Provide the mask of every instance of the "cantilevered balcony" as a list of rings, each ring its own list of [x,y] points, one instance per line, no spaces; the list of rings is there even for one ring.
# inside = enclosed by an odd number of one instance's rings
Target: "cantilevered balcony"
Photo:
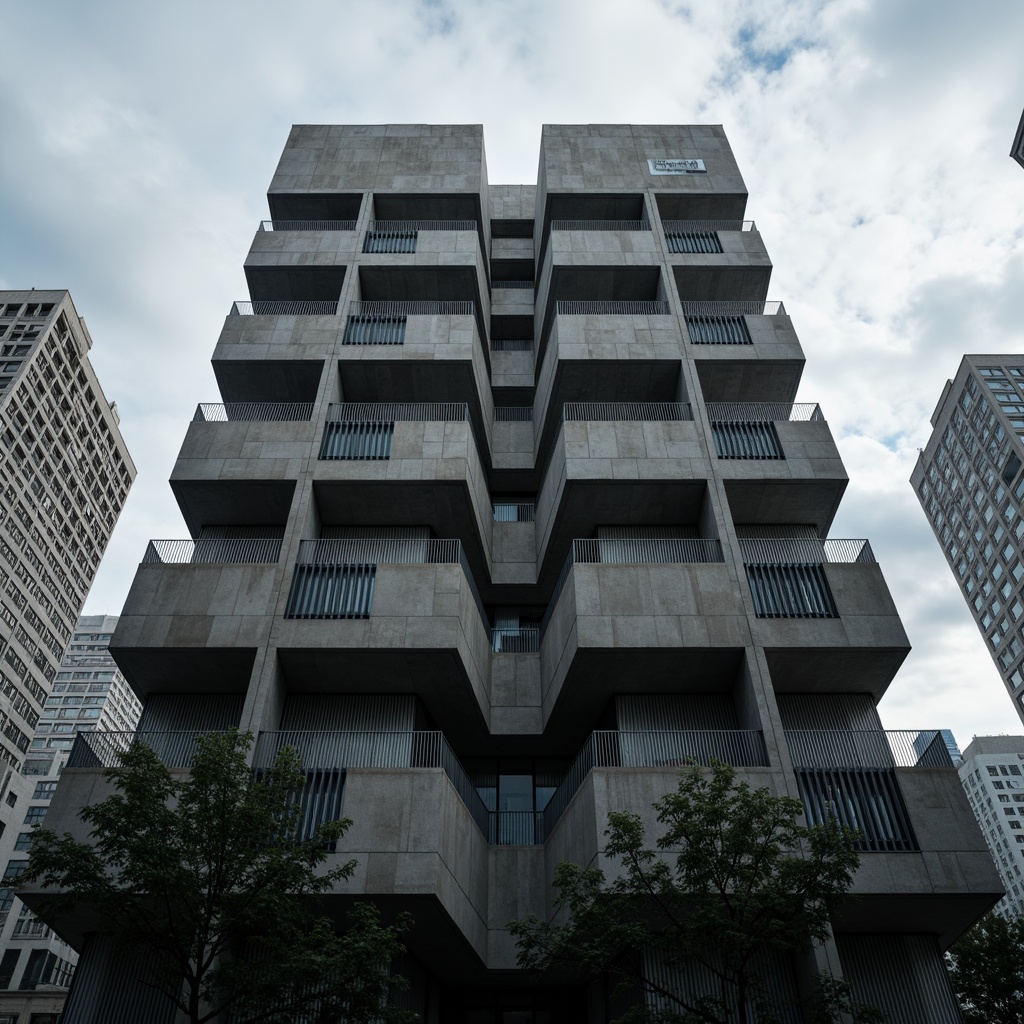
[[[375,402],[382,399],[403,404],[434,401],[467,403],[475,431],[488,440],[491,417],[490,358],[479,331],[473,301],[362,301],[349,303],[338,364],[340,389],[347,402]],[[489,459],[489,445],[484,445],[480,455]]]
[[[137,693],[187,693],[208,686],[219,692],[244,693],[248,687],[256,646],[266,638],[275,620],[280,572],[279,563],[282,541],[280,535],[257,536],[259,529],[250,529],[245,536],[149,541],[109,647]]]
[[[296,473],[295,461],[309,459],[314,446],[315,430],[312,420],[312,403],[250,403],[200,404],[190,425],[171,475],[171,486],[190,531],[197,534],[201,528],[216,525],[251,524],[280,524],[287,521]]]
[[[490,713],[491,632],[474,576],[461,541],[425,538],[343,537],[302,541],[278,629],[278,657],[289,693],[418,693],[435,720],[453,739],[478,736]]]
[[[331,405],[322,433],[313,487],[321,522],[328,525],[371,524],[382,526],[429,525],[436,536],[460,536],[466,539],[470,563],[482,580],[490,580],[489,560],[493,515],[482,454],[487,442],[478,444],[467,403],[390,403],[340,403]]]
[[[793,692],[869,692],[879,699],[909,651],[909,643],[868,541],[860,540],[744,537],[738,540],[756,617],[752,623],[754,642],[763,645],[776,688]]]
[[[751,642],[733,568],[723,563],[720,543],[709,538],[595,538],[573,541],[541,626],[541,683],[545,728],[578,736],[579,723],[593,721],[614,693],[627,692],[642,677],[645,693],[678,693],[681,685],[690,693],[728,692],[732,689],[743,648]]]
[[[680,304],[685,324],[687,339],[691,347],[705,401],[738,403],[753,401],[791,403],[796,395],[804,363],[804,355],[791,322],[781,302],[743,301],[685,301]]]
[[[942,735],[938,730],[870,731],[786,730],[785,737],[809,824],[835,818],[859,833],[858,845],[863,854],[852,891],[855,898],[841,908],[836,930],[862,930],[867,921],[877,930],[879,922],[900,922],[884,930],[956,935],[987,907],[994,895],[985,845],[974,821]]]
[[[706,220],[683,221],[663,220],[662,225],[668,250],[671,254],[719,254],[729,251],[742,251],[743,246],[729,236],[742,232],[757,233],[754,221]],[[724,244],[722,236],[726,236]]]
[[[735,522],[772,524],[802,522],[812,522],[820,535],[828,530],[848,480],[826,420],[817,404],[759,403],[707,403],[709,425],[733,518]]]
[[[450,247],[431,239],[430,235],[436,232],[473,232],[473,250],[475,251],[478,223],[471,220],[379,220],[370,222],[364,235],[362,251],[366,253],[390,253],[445,252]],[[422,234],[422,248],[419,246]]]
[[[640,525],[696,523],[707,486],[703,450],[688,402],[623,402],[575,403],[565,403],[548,451],[539,455],[541,485],[537,503],[538,572],[549,587],[572,537],[586,536],[601,524]]]

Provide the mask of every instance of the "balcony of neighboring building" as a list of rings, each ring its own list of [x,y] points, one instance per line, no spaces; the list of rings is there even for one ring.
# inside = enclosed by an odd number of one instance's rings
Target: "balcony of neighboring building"
[[[706,409],[708,430],[735,522],[748,523],[813,523],[820,536],[826,533],[849,481],[828,425],[818,405],[763,402],[749,403],[707,402]]]
[[[139,565],[109,648],[137,693],[169,692],[186,693],[209,686],[216,692],[246,692],[257,647],[265,643],[274,622],[283,573],[280,563],[284,517],[278,525],[218,528],[208,527],[195,539],[151,541]]]
[[[861,861],[851,892],[855,898],[840,908],[834,927],[844,932],[902,932],[935,934],[944,949],[1001,896],[1002,888],[982,834],[970,809],[940,730],[911,731],[786,729],[785,738],[809,824],[818,824],[834,816],[857,832]]]
[[[482,453],[488,442],[477,437],[468,404],[455,402],[407,403],[344,403],[331,404],[321,435],[313,477],[313,492],[320,523],[327,525],[372,524],[383,527],[430,526],[434,536],[463,537],[474,572],[484,581],[490,580],[489,564],[493,515]]]
[[[538,578],[551,585],[572,537],[589,537],[598,525],[611,523],[627,526],[697,524],[705,501],[707,472],[703,445],[688,402],[575,402],[564,405],[547,453],[540,455],[540,484],[536,512]]]
[[[492,371],[491,383],[494,388],[515,389],[522,395],[524,402],[529,400],[534,386],[535,358],[534,330],[535,326],[532,308],[528,315],[509,315],[495,316],[492,311],[490,330],[490,356]]]
[[[758,525],[737,526],[739,548],[753,611],[750,627],[754,644],[763,646],[773,683],[779,691],[809,693],[865,693],[879,699],[911,649],[899,616],[869,543],[864,540],[818,539],[808,527],[799,535],[784,536]]]

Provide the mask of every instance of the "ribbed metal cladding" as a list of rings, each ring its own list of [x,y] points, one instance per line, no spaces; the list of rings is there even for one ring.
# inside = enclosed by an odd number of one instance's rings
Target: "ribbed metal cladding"
[[[146,973],[147,961],[143,956],[134,956],[115,946],[111,938],[93,933],[86,936],[61,1019],[64,1024],[174,1024],[177,1009],[167,998],[141,982]]]
[[[808,540],[821,544],[816,527],[810,524],[735,524],[736,536],[740,539],[801,539]]]
[[[795,771],[808,825],[820,824],[832,818],[861,833],[857,848],[870,852],[914,851],[919,849],[894,770],[850,768],[846,769],[802,768]]]
[[[871,694],[799,694],[778,694],[777,701],[783,727],[788,730],[880,730],[882,725]]]
[[[493,522],[534,522],[536,517],[536,504],[532,502],[528,503],[502,502],[496,500],[492,505]]]
[[[744,317],[743,316],[701,316],[695,315],[684,318],[691,344],[730,345],[753,345]]]
[[[410,731],[415,728],[415,698],[411,695],[383,695],[291,694],[287,698],[280,726],[282,730],[374,731],[391,732]]]
[[[901,1024],[963,1024],[935,936],[922,934],[886,935],[836,934],[835,939],[844,978],[849,983],[854,1001],[881,1010],[887,1020]]]
[[[724,252],[716,231],[710,230],[670,231],[666,230],[666,239],[668,251],[674,254],[705,253],[718,254]]]
[[[164,694],[156,693],[148,696],[144,705],[138,727],[138,733],[180,731],[217,731],[239,726],[245,696],[241,694]]]
[[[784,458],[782,447],[774,423],[770,422],[711,422],[711,428],[716,454],[719,459],[745,459],[776,460]]]
[[[344,619],[365,618],[370,615],[376,571],[376,564],[300,564],[296,565],[285,613],[285,618],[316,619]]]
[[[648,1008],[654,1011],[681,1014],[682,1008],[664,993],[672,993],[691,1002],[703,996],[720,997],[721,991],[718,979],[709,967],[694,960],[683,963],[666,963],[657,951],[646,949],[642,955],[642,969],[645,976],[658,991],[647,992],[645,997]],[[758,996],[770,1008],[772,1024],[803,1024],[804,1019],[799,1009],[799,998],[794,968],[791,959],[782,953],[768,959],[761,974],[762,986]],[[756,1005],[752,1001],[747,1006],[748,1020],[753,1024],[764,1019],[758,1015]]]
[[[700,538],[699,530],[697,526],[686,524],[666,525],[598,526],[595,531],[596,537],[601,540],[614,539],[660,538]]]
[[[616,713],[618,728],[623,731],[674,730],[726,730],[739,728],[732,697],[727,694],[660,695],[620,695],[615,698]]]
[[[326,422],[318,458],[322,460],[385,460],[390,458],[394,433],[394,422],[376,422],[354,421],[352,422]]]
[[[822,564],[763,564],[744,565],[753,598],[756,616],[762,618],[833,618],[839,616]]]
[[[404,345],[407,322],[406,316],[396,316],[350,315],[347,319],[342,341],[343,345]]]
[[[367,232],[364,238],[363,253],[415,253],[417,249],[417,230],[385,230],[375,229]]]
[[[295,794],[295,803],[299,806],[301,813],[296,839],[301,842],[308,840],[320,826],[339,820],[343,817],[345,770],[307,770],[306,782],[302,789]],[[334,852],[337,844],[333,842],[328,844],[329,852]]]

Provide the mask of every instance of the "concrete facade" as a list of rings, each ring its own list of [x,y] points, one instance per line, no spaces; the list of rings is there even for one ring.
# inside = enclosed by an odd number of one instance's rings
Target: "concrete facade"
[[[110,647],[145,706],[139,736],[160,744],[170,731],[239,727],[255,732],[257,765],[282,744],[297,746],[309,771],[344,772],[344,810],[355,822],[341,855],[360,864],[335,906],[362,895],[413,913],[410,1002],[426,1023],[605,1021],[613,1011],[603,984],[540,986],[517,971],[507,922],[528,913],[550,915],[555,864],[601,862],[607,811],[630,807],[649,819],[687,757],[727,759],[750,783],[805,800],[811,818],[824,803],[864,832],[862,866],[832,942],[790,968],[801,986],[821,968],[849,978],[859,999],[883,1006],[892,1021],[957,1020],[939,953],[1003,891],[937,730],[886,734],[874,709],[910,648],[869,543],[828,537],[847,479],[822,409],[795,402],[804,356],[783,303],[766,299],[772,264],[746,209],[746,189],[720,126],[545,125],[536,186],[489,185],[480,126],[294,126],[269,191],[270,213],[245,260],[251,299],[235,303],[213,353],[223,405],[199,407],[171,479],[192,537],[150,543]],[[49,812],[48,826],[81,835],[76,809],[105,794],[103,737],[81,738]],[[927,983],[906,991],[884,980],[895,949]],[[66,919],[60,930],[76,948],[91,949],[88,919]],[[166,746],[168,764],[185,769],[188,755]],[[109,965],[88,990],[117,985]],[[67,1024],[91,1019],[69,1003]]]
[[[1024,720],[1024,502],[1024,355],[965,355],[954,379],[947,381],[931,419],[933,432],[916,465],[910,481],[1011,698],[1017,715]]]
[[[45,1015],[59,1010],[61,986],[66,990],[75,953],[23,911],[12,890],[26,862],[28,830],[41,819],[40,784],[49,776],[55,785],[55,750],[33,738],[47,717],[76,620],[136,472],[120,434],[116,406],[106,399],[87,356],[93,342],[67,291],[0,291],[0,531],[0,685],[4,695],[0,712],[0,858],[6,882],[0,893],[0,1020],[30,1021],[30,1014]]]

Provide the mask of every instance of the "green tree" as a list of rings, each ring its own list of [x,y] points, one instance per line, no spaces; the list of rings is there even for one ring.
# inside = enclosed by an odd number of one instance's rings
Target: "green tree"
[[[952,984],[960,1002],[965,1024],[1024,1024],[1024,918],[1008,919],[992,911],[984,917],[954,943],[947,958]]]
[[[106,774],[117,792],[81,811],[81,819],[91,826],[91,843],[42,829],[35,833],[26,877],[54,890],[39,911],[45,921],[76,907],[86,907],[125,953],[144,954],[148,972],[143,982],[167,995],[193,1024],[204,1024],[227,1010],[236,1024],[285,1024],[301,1017],[317,1024],[407,1021],[410,1016],[387,1005],[389,987],[404,984],[390,972],[408,919],[386,926],[372,903],[355,904],[340,935],[328,918],[317,914],[317,898],[354,873],[355,861],[322,871],[329,845],[337,842],[352,823],[347,819],[324,824],[305,841],[297,841],[302,813],[295,800],[306,779],[294,750],[282,750],[269,770],[256,776],[245,760],[253,736],[233,731],[202,736],[189,774],[172,774],[150,747],[135,743]]]
[[[545,971],[568,969],[589,978],[607,972],[640,999],[621,1019],[713,1024],[748,1024],[755,1006],[761,1023],[771,1019],[771,1007],[764,1005],[763,979],[774,955],[803,952],[828,938],[830,917],[848,890],[859,861],[854,834],[833,820],[810,828],[800,824],[802,803],[736,782],[733,768],[717,762],[710,771],[694,766],[682,771],[677,790],[654,805],[662,831],[655,850],[649,848],[640,816],[626,812],[609,813],[606,855],[621,862],[621,870],[608,878],[601,869],[562,861],[555,870],[556,910],[553,923],[531,917],[512,923],[520,967]],[[710,991],[694,996],[664,981],[664,972],[645,971],[645,956],[672,966],[697,965],[715,981]],[[822,977],[816,1004],[807,1010],[815,1021],[831,1021],[851,1010],[848,990]],[[877,1020],[862,1008],[854,1020]]]

